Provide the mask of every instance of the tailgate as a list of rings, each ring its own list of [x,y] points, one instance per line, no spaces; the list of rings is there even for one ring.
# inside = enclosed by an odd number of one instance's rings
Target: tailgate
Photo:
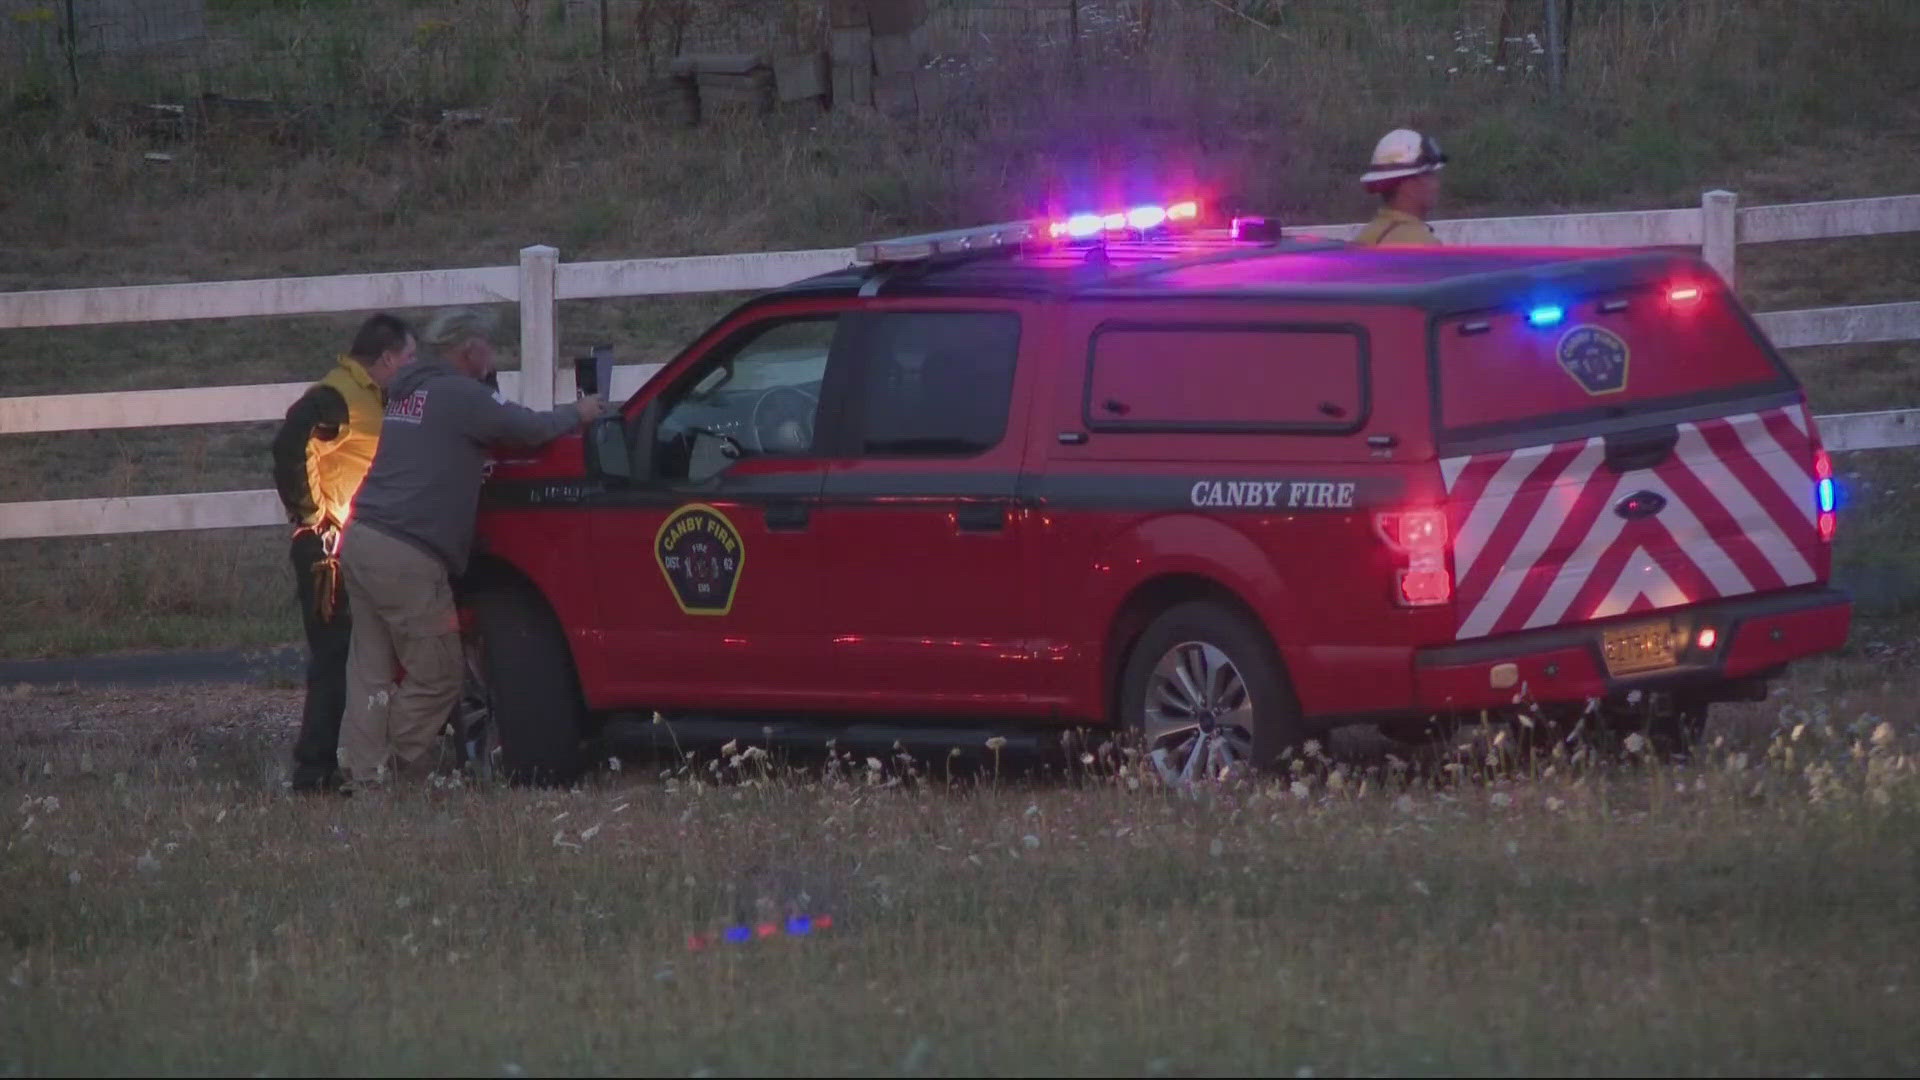
[[[1465,639],[1655,610],[1814,583],[1827,577],[1827,547],[1820,535],[1814,471],[1817,441],[1798,389],[1750,324],[1716,288],[1677,313],[1664,290],[1641,289],[1567,304],[1563,324],[1540,331],[1523,313],[1464,316],[1437,324],[1443,418],[1465,419],[1474,433],[1442,458],[1453,546],[1458,638]],[[1462,386],[1491,379],[1496,389],[1467,397]]]

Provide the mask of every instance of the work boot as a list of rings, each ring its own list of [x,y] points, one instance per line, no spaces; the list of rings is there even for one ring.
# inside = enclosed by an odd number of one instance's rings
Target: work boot
[[[295,794],[350,794],[343,785],[343,778],[338,768],[301,765],[293,770],[290,787]]]
[[[419,786],[429,783],[437,769],[440,755],[430,752],[410,761],[397,761],[394,773],[396,780],[409,785]]]

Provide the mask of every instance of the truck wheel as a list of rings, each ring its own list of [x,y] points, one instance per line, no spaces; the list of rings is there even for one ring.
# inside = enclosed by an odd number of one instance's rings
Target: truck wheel
[[[568,784],[580,776],[585,761],[581,749],[584,710],[565,639],[550,610],[536,594],[520,588],[480,592],[465,601],[473,616],[469,649],[478,653],[477,678],[484,684],[467,695],[485,701],[487,736],[474,738],[473,756],[492,759],[495,774],[515,783]]]
[[[1122,724],[1139,735],[1151,762],[1167,781],[1186,781],[1216,777],[1230,768],[1268,768],[1304,740],[1299,708],[1267,636],[1243,614],[1215,601],[1194,601],[1173,606],[1154,620],[1134,644],[1123,673],[1120,696]]]

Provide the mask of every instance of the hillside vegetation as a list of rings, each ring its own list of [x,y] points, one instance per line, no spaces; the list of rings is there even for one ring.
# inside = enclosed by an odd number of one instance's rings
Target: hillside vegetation
[[[1695,205],[1703,189],[1729,187],[1751,205],[1916,191],[1910,151],[1920,133],[1920,5],[1906,0],[1616,0],[1574,3],[1566,92],[1550,95],[1537,48],[1541,4],[1489,0],[1081,0],[1078,38],[1068,40],[1054,0],[933,3],[933,71],[919,116],[901,118],[792,105],[769,117],[715,118],[694,129],[664,114],[650,84],[683,12],[688,47],[792,49],[820,41],[820,4],[694,0],[625,3],[603,56],[596,20],[545,0],[208,0],[209,44],[189,60],[81,63],[74,80],[54,50],[18,55],[0,69],[0,290],[505,264],[526,244],[554,243],[568,260],[842,245],[877,235],[1005,219],[1114,178],[1163,182],[1300,223],[1357,220],[1370,210],[1354,179],[1379,133],[1406,124],[1437,134],[1450,153],[1445,216]],[[0,654],[297,637],[277,532],[265,531],[0,545],[0,604],[23,616],[0,628]],[[0,332],[0,377],[12,395],[278,381],[315,376],[349,335],[355,316]],[[268,424],[0,438],[0,501],[265,486]],[[1892,238],[1742,248],[1742,293],[1756,310],[1920,298],[1920,241]],[[565,304],[563,348],[611,340],[624,360],[660,359],[735,297]],[[1822,412],[1920,402],[1911,345],[1800,351],[1793,355]],[[271,122],[230,115],[172,133],[153,126],[146,103],[190,103],[203,93],[274,103]],[[1889,565],[1914,530],[1900,516],[1873,526],[1874,544],[1843,555]],[[1882,490],[1896,470],[1859,458],[1862,491]]]

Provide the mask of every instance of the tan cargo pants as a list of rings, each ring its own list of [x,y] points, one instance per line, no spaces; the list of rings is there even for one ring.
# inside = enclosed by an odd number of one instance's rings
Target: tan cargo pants
[[[455,606],[445,566],[419,548],[369,527],[350,528],[341,546],[341,568],[354,617],[347,676],[347,699],[338,747],[341,766],[355,786],[376,784],[393,774],[420,778],[433,768],[435,744],[462,689],[464,667]],[[396,664],[405,672],[396,686]]]

